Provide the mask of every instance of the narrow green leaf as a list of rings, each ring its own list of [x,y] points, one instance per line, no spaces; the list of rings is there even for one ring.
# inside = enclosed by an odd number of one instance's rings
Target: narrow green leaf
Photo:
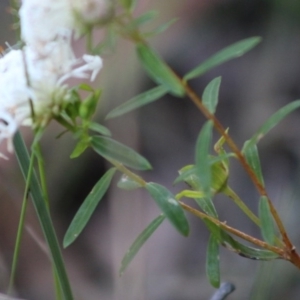
[[[256,144],[274,127],[283,119],[289,114],[295,110],[300,107],[300,100],[296,100],[286,105],[280,109],[274,114],[269,118],[267,120],[257,131],[249,141],[248,146],[253,146],[251,145]]]
[[[227,248],[230,250],[235,252],[241,256],[251,259],[258,260],[271,260],[280,258],[279,255],[271,251],[263,249],[259,249],[247,246],[237,241],[224,231],[222,229],[221,233],[222,239],[222,244]]]
[[[93,136],[91,142],[91,144],[94,150],[100,155],[109,160],[115,160],[125,165],[134,169],[141,170],[146,170],[151,169],[150,163],[143,157],[130,148],[112,139],[106,137],[98,136]]]
[[[215,112],[218,101],[219,91],[220,86],[221,82],[221,77],[217,77],[210,82],[205,89],[203,94],[202,97],[203,103],[209,111],[212,114],[216,113]]]
[[[209,197],[205,197],[201,198],[195,198],[195,200],[196,202],[203,211],[210,216],[217,218],[218,218],[218,215],[215,207],[211,198]]]
[[[150,223],[136,239],[127,252],[122,260],[121,267],[119,273],[121,275],[123,274],[125,270],[128,266],[137,253],[144,244],[154,232],[161,224],[164,221],[165,217],[164,215],[160,215]]]
[[[75,147],[75,148],[72,153],[71,152],[70,158],[76,158],[82,154],[89,146],[89,139],[83,139],[79,140],[79,141]]]
[[[97,206],[103,197],[110,185],[112,178],[115,173],[116,169],[112,168],[105,173],[102,178],[98,181],[84,201],[77,212],[70,225],[66,233],[64,238],[63,243],[64,248],[68,247],[72,243],[73,243],[85,227],[91,217]]]
[[[90,92],[94,92],[94,90],[91,86],[86,83],[82,83],[78,85],[78,89]]]
[[[145,24],[154,19],[158,16],[158,12],[153,10],[151,11],[149,11],[141,15],[128,24],[128,27],[131,28],[138,28]]]
[[[183,181],[188,184],[191,188],[198,191],[203,189],[202,188],[199,179],[199,178],[196,174],[196,169],[194,165],[186,165],[178,171],[179,173],[179,175],[175,180],[173,184],[176,184]]]
[[[260,161],[257,147],[255,144],[249,145],[250,143],[250,141],[246,141],[243,147],[243,149],[242,151],[247,161],[253,170],[261,184],[264,186],[264,181],[262,173]]]
[[[134,190],[139,188],[142,187],[140,184],[133,180],[129,177],[127,175],[123,174],[117,184],[118,188],[120,188],[126,190]]]
[[[228,164],[229,160],[228,159],[232,157],[235,157],[236,159],[236,154],[234,153],[227,153],[224,151],[223,153],[225,154],[219,154],[218,156],[214,157],[211,158],[210,162],[212,165],[218,162],[222,162],[221,161],[225,163],[226,164]]]
[[[91,118],[94,114],[96,110],[102,91],[100,90],[94,90],[92,94],[91,94],[85,99],[80,103],[79,110],[79,116],[84,120],[90,120]]]
[[[220,280],[219,251],[219,245],[218,241],[215,237],[214,235],[211,235],[209,239],[207,250],[206,259],[206,273],[211,285],[216,288],[219,288],[220,284]]]
[[[272,245],[274,244],[275,240],[275,231],[273,219],[270,209],[268,199],[265,195],[260,197],[259,206],[259,216],[261,223],[261,232],[263,237],[266,242]]]
[[[100,134],[107,136],[111,136],[111,134],[110,130],[106,127],[98,123],[92,122],[90,122],[89,127],[89,129],[94,131]]]
[[[32,173],[32,181],[30,185],[30,192],[32,197],[32,201],[35,209],[42,229],[49,248],[53,264],[57,273],[58,278],[61,289],[64,296],[65,300],[74,300],[65,268],[65,265],[61,253],[59,245],[54,228],[49,212],[47,205],[43,198],[43,194],[41,190],[40,186],[35,173]],[[14,146],[16,155],[23,175],[26,181],[26,174],[28,174],[29,162],[30,158],[27,149],[20,133],[18,131],[14,137]]]
[[[222,231],[222,229],[217,225],[207,218],[204,218],[202,219],[206,226],[210,232],[219,243],[219,244],[223,242],[221,235]]]
[[[202,188],[205,194],[210,197],[211,192],[210,188],[211,184],[211,170],[209,160],[209,148],[211,143],[212,135],[213,124],[211,121],[207,121],[203,126],[197,139],[196,146],[195,160],[196,174],[199,178]]]
[[[230,60],[241,56],[250,50],[254,47],[261,41],[261,37],[251,37],[253,38],[248,38],[233,44],[229,46],[218,52],[185,75],[184,78],[187,81],[197,77],[205,73],[215,67]]]
[[[145,105],[155,101],[159,99],[167,93],[168,91],[165,86],[159,86],[154,88],[136,96],[128,101],[122,104],[111,111],[106,117],[106,119],[114,118],[129,112]]]
[[[280,258],[279,255],[271,251],[263,249],[259,249],[247,246],[237,241],[231,236],[217,225],[210,220],[206,218],[202,219],[208,228],[211,233],[217,240],[223,246],[229,250],[234,252],[242,256],[250,259],[259,260],[271,260]]]
[[[169,220],[171,223],[182,235],[187,236],[189,233],[189,225],[187,220],[185,216],[184,210],[182,208],[176,200],[172,193],[164,187],[158,184],[150,182],[146,184],[146,188],[152,197],[160,208],[164,214]]]
[[[165,86],[172,94],[179,97],[183,97],[185,93],[183,86],[180,80],[164,61],[150,48],[144,44],[138,44],[136,48],[138,56],[143,66],[149,75],[157,84]]]
[[[144,38],[146,35],[146,37],[150,37],[155,36],[164,32],[165,31],[172,25],[179,20],[177,19],[179,18],[174,18],[169,21],[157,27],[157,28],[152,31],[148,33],[143,34]]]

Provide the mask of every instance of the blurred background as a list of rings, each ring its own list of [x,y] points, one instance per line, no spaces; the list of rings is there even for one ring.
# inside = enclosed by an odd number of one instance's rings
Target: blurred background
[[[182,75],[217,51],[239,40],[253,36],[262,36],[263,42],[246,55],[214,69],[200,78],[191,82],[191,86],[201,95],[206,85],[215,77],[222,76],[220,100],[216,114],[240,147],[250,137],[264,120],[284,105],[300,97],[300,2],[293,0],[163,0],[139,0],[137,15],[151,9],[160,12],[155,25],[161,24],[175,17],[179,20],[163,34],[152,39],[151,43],[175,70],[178,74]],[[191,232],[189,238],[183,238],[165,221],[138,254],[122,277],[117,274],[122,258],[136,237],[160,212],[155,204],[144,191],[125,192],[116,188],[117,178],[86,228],[76,242],[63,252],[76,300],[184,300],[209,299],[214,291],[205,276],[205,257],[208,232],[201,220],[189,216]],[[104,67],[95,86],[103,88],[103,96],[96,119],[110,128],[114,138],[134,148],[147,157],[153,166],[153,170],[142,174],[145,179],[163,184],[175,193],[184,186],[172,186],[178,169],[193,162],[195,141],[205,119],[188,99],[179,99],[169,96],[137,111],[109,121],[104,120],[106,114],[113,108],[137,94],[154,86],[139,66],[132,43],[119,40],[115,52],[104,57]],[[69,156],[76,142],[68,135],[56,140],[61,128],[52,123],[42,141],[50,193],[53,218],[60,241],[78,208],[95,183],[110,166],[91,151],[87,151],[78,159],[70,160]],[[300,249],[299,187],[300,137],[300,112],[296,111],[273,130],[259,143],[259,148],[267,189],[296,247]],[[245,259],[225,249],[220,250],[222,281],[233,282],[237,289],[228,299],[235,300],[300,299],[300,271],[285,261],[261,262]],[[46,255],[43,239],[34,210],[31,206],[27,214],[26,230],[24,234],[16,281],[16,295],[27,300],[54,300],[51,266]],[[7,288],[24,184],[15,158],[12,154],[9,161],[1,160],[0,179],[0,292],[5,292]],[[257,213],[258,194],[237,162],[231,161],[229,184],[253,210]],[[215,201],[221,220],[259,238],[260,233],[227,198],[218,196]],[[7,13],[8,1],[0,0],[0,45],[5,48],[5,42],[15,44],[10,15]],[[32,137],[30,131],[24,129],[29,145]],[[83,48],[79,42],[78,49]]]

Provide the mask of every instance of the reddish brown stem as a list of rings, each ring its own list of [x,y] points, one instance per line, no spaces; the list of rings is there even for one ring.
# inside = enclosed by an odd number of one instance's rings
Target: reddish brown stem
[[[254,172],[247,162],[244,156],[230,136],[228,134],[225,129],[216,117],[208,111],[208,110],[203,104],[201,100],[195,92],[186,84],[184,84],[186,92],[188,96],[204,115],[207,119],[212,121],[216,129],[220,134],[220,135],[224,137],[228,145],[235,154],[243,167],[248,174],[258,191],[261,196],[266,196],[268,200],[271,212],[277,225],[287,249],[292,250],[293,246],[287,234],[283,224],[273,204],[270,200],[265,189],[258,179]]]
[[[202,212],[189,206],[183,202],[179,201],[179,205],[180,204],[182,208],[198,217],[202,219],[208,219],[214,223],[218,225],[223,229],[247,241],[260,247],[271,251],[278,254],[279,255],[283,258],[289,260],[289,257],[287,257],[286,252],[282,249],[271,245],[265,242],[255,238],[227,225],[226,223],[214,218],[209,216]]]

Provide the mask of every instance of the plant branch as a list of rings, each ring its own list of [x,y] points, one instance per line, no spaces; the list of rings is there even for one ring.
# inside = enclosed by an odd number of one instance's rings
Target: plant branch
[[[196,216],[202,219],[207,219],[218,225],[223,229],[247,241],[260,247],[271,251],[279,255],[285,259],[290,260],[290,258],[289,258],[284,250],[277,247],[271,245],[265,242],[255,238],[240,231],[232,227],[227,225],[225,222],[221,222],[221,221],[206,214],[198,210],[193,208],[181,201],[178,201],[182,208]]]
[[[245,170],[248,174],[258,191],[261,196],[266,196],[268,200],[271,212],[281,234],[283,240],[286,246],[289,250],[293,249],[293,245],[290,240],[287,234],[283,224],[273,204],[270,200],[265,189],[256,176],[254,172],[247,162],[244,156],[237,146],[233,140],[226,131],[225,129],[216,117],[212,114],[209,111],[204,105],[201,100],[195,92],[187,84],[182,81],[186,92],[188,96],[191,100],[199,109],[207,119],[212,121],[217,131],[223,136],[231,150],[235,153],[238,159]]]

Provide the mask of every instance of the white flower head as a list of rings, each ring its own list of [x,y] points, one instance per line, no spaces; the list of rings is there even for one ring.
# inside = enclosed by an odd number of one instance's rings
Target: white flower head
[[[29,95],[26,81],[24,65],[23,64],[23,56],[21,50],[11,50],[10,52],[0,59],[0,142],[4,139],[8,139],[8,151],[12,151],[12,138],[18,128],[30,112],[30,107],[28,107],[28,103]]]
[[[108,0],[23,0],[19,13],[21,29],[21,35],[24,42],[29,45],[34,45],[34,47],[43,49],[43,46],[50,41],[54,41],[57,37],[62,36],[70,38],[73,31],[75,34],[75,38],[77,38],[82,34],[84,26],[87,24],[94,24],[110,15],[111,11],[111,2]]]
[[[99,56],[84,55],[82,59],[76,59],[69,43],[62,39],[47,44],[47,55],[42,55],[30,46],[26,46],[21,50],[12,50],[0,59],[0,142],[4,139],[8,139],[8,150],[12,151],[12,138],[16,131],[21,126],[26,126],[30,125],[39,126],[43,126],[47,124],[53,116],[59,114],[62,107],[69,100],[70,92],[68,84],[66,80],[70,78],[85,78],[94,79],[102,67],[102,60]],[[34,113],[34,120],[32,120],[32,113]]]
[[[106,0],[87,0],[83,1],[71,0],[23,0],[19,13],[20,17],[21,33],[25,45],[22,50],[10,50],[7,54],[0,58],[0,142],[7,139],[7,149],[12,152],[12,138],[20,126],[45,126],[54,117],[58,115],[70,99],[70,89],[68,79],[73,78],[87,78],[93,82],[102,67],[102,60],[99,56],[83,55],[80,59],[75,57],[71,44],[72,32],[79,33],[77,16],[74,12],[74,8],[87,18],[84,22],[91,21],[96,15],[100,16]]]
[[[55,40],[59,36],[70,37],[74,22],[73,16],[70,12],[70,5],[69,0],[23,0],[19,13],[20,17],[21,35],[24,42],[28,45],[34,46],[38,52],[38,50],[41,46],[41,49],[47,42]]]

